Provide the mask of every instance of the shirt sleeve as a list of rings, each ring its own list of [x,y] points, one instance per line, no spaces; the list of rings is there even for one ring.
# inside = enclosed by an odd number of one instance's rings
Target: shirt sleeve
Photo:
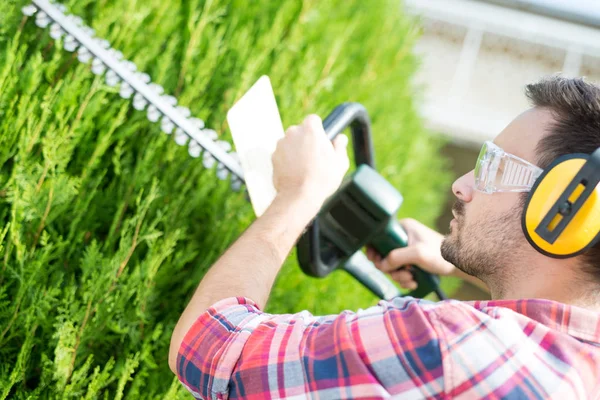
[[[177,358],[177,374],[183,385],[198,399],[274,399],[297,396],[297,398],[379,398],[402,394],[410,398],[435,398],[444,393],[444,377],[438,336],[429,320],[429,307],[435,307],[433,302],[405,297],[379,303],[373,307],[355,312],[346,311],[336,315],[316,317],[305,311],[294,314],[273,315],[262,312],[251,299],[243,298],[232,298],[221,300],[200,316],[185,336]]]

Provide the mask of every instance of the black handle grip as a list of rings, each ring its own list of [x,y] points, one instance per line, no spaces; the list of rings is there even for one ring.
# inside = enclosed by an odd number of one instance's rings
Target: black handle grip
[[[391,221],[386,230],[383,234],[375,238],[372,243],[373,248],[384,258],[388,256],[391,251],[397,248],[408,246],[408,236],[405,230],[396,220]],[[412,291],[407,295],[418,298],[422,298],[434,291],[442,301],[446,297],[440,290],[440,280],[438,276],[429,273],[416,266],[412,265],[410,269],[418,288]]]
[[[356,279],[381,299],[388,300],[401,295],[401,293],[397,287],[391,282],[387,276],[373,265],[362,251],[358,251],[345,263],[343,269],[352,275]]]
[[[391,293],[399,293],[391,281],[377,270],[373,264],[357,255],[344,254],[334,246],[330,246],[325,238],[321,236],[319,228],[319,220],[317,217],[309,226],[298,242],[297,247],[297,254],[300,267],[307,275],[315,277],[324,277],[337,268],[344,268],[361,283],[382,298],[392,296]],[[354,157],[356,165],[366,164],[374,168],[374,152],[371,137],[370,119],[366,110],[360,103],[347,102],[339,105],[323,120],[324,129],[329,139],[333,140],[339,134],[349,127],[352,135]],[[341,265],[346,258],[345,266]]]

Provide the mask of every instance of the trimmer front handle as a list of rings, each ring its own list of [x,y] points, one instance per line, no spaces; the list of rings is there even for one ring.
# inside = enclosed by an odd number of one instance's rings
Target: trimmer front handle
[[[389,299],[402,294],[388,277],[380,271],[367,259],[362,250],[367,245],[372,247],[384,257],[394,248],[407,246],[407,234],[396,220],[396,213],[402,202],[402,195],[374,170],[374,155],[369,116],[364,107],[356,103],[344,103],[336,108],[323,122],[324,128],[331,141],[347,127],[351,130],[355,164],[358,169],[342,185],[338,191],[328,200],[298,243],[298,257],[301,268],[306,274],[316,277],[325,277],[335,269],[344,269],[380,298]],[[423,297],[437,289],[439,281],[436,277],[414,267],[412,271],[419,285],[419,289],[409,294],[415,297]]]

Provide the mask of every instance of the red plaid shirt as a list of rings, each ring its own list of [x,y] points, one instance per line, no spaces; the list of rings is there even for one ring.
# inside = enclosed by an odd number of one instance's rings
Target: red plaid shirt
[[[600,399],[600,314],[591,311],[546,300],[463,302],[452,300],[437,303],[409,298],[398,298],[358,312],[344,312],[338,315],[315,317],[305,311],[294,315],[271,315],[261,312],[250,299],[230,298],[219,302],[201,315],[184,338],[177,360],[178,377],[187,389],[198,399],[344,399],[348,398],[447,399]]]

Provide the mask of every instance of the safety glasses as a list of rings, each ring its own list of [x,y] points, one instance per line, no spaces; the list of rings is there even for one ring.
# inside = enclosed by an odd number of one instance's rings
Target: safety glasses
[[[474,172],[475,178],[475,188],[479,191],[489,194],[497,192],[526,192],[531,189],[536,179],[540,176],[543,171],[542,169],[514,155],[507,153],[490,141],[486,141],[483,145],[477,160]]]

